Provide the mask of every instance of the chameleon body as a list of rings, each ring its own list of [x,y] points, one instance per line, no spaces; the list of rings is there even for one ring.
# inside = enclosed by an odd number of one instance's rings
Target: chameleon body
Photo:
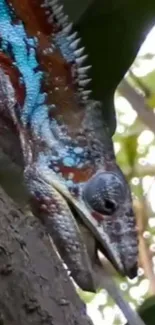
[[[79,41],[76,32],[72,32],[72,24],[68,24],[68,17],[64,15],[62,6],[58,4],[57,0],[0,0],[0,117],[1,133],[7,131],[20,140],[20,148],[23,158],[24,179],[31,199],[33,211],[45,225],[60,255],[70,270],[73,278],[82,289],[89,291],[96,291],[92,264],[88,255],[87,247],[78,225],[78,219],[87,227],[95,240],[95,253],[98,248],[103,252],[121,274],[131,277],[137,276],[137,235],[130,191],[124,176],[116,163],[112,142],[102,116],[102,104],[89,99],[90,90],[84,90],[89,81],[87,74],[90,67],[84,65],[87,55],[83,54],[85,48],[78,48]],[[3,150],[8,151],[3,142]]]

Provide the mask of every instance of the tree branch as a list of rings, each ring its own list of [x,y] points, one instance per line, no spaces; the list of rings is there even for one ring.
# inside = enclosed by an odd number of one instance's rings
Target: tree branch
[[[119,86],[119,92],[129,101],[133,108],[137,113],[142,122],[146,125],[154,132],[155,132],[155,115],[151,109],[149,108],[145,102],[145,100],[141,95],[136,92],[134,88],[132,88],[128,82],[124,79],[123,80]]]
[[[42,324],[56,325],[60,324],[67,325],[74,324],[90,325],[91,321],[86,314],[85,306],[80,300],[68,276],[46,234],[42,225],[31,215],[26,218],[0,187],[0,209],[1,213],[0,222],[0,324],[11,325],[37,325]]]

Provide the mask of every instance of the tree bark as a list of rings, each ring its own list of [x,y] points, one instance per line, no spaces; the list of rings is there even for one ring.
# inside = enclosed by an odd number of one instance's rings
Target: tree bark
[[[0,187],[0,209],[1,213],[0,220],[0,324],[9,325],[37,325],[41,324],[52,325],[68,325],[72,324],[77,325],[88,325],[93,324],[86,314],[86,310],[85,306],[76,293],[74,287],[55,250],[44,230],[44,228],[37,219],[31,215],[26,217],[22,212],[10,199]]]

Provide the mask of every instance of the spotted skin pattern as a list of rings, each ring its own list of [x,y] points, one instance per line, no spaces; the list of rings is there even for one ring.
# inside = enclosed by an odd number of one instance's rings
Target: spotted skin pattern
[[[137,274],[137,237],[135,219],[132,209],[132,202],[129,188],[121,171],[116,163],[112,142],[102,116],[102,107],[100,103],[89,99],[90,91],[85,89],[90,80],[87,76],[90,66],[83,65],[87,57],[84,53],[84,48],[78,48],[80,41],[76,32],[72,32],[72,24],[68,24],[68,17],[64,15],[62,6],[58,4],[57,0],[0,0],[0,118],[9,129],[19,138],[24,162],[24,178],[29,192],[34,213],[44,222],[55,244],[60,255],[69,268],[74,279],[83,290],[96,291],[91,261],[88,256],[87,249],[77,223],[76,216],[88,227],[96,241],[96,247],[103,251],[119,272],[132,278]]]

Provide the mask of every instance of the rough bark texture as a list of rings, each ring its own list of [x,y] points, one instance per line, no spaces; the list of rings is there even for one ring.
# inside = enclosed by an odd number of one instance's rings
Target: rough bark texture
[[[0,324],[9,325],[30,325],[48,324],[56,325],[61,324],[65,325],[73,324],[90,325],[91,321],[86,314],[84,305],[80,300],[75,291],[74,287],[68,277],[66,271],[62,266],[61,262],[49,240],[48,236],[45,234],[43,226],[32,215],[25,217],[21,210],[14,204],[0,187]]]

